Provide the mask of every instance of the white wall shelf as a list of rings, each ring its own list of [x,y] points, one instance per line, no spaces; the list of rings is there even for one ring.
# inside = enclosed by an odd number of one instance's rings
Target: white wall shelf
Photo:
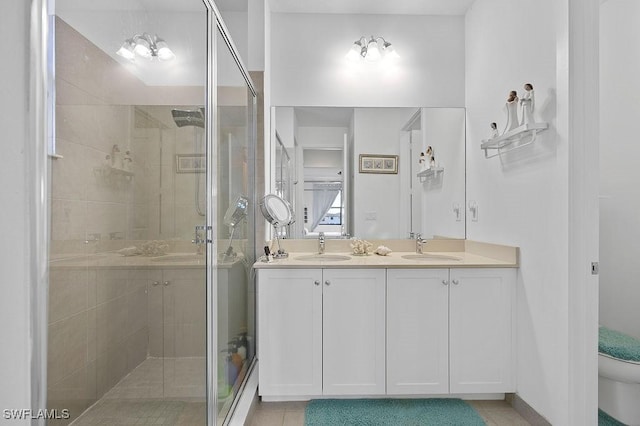
[[[134,173],[130,171],[118,168],[111,166],[106,165],[94,168],[94,173],[98,175],[105,176],[114,175],[130,177],[134,176]]]
[[[96,167],[93,168],[94,174],[99,181],[103,184],[121,186],[119,185],[129,184],[132,180],[134,176],[133,172],[107,165]]]
[[[444,167],[432,167],[427,169],[426,169],[418,173],[417,172],[417,176],[420,180],[420,182],[424,183],[425,181],[437,178],[440,174],[444,173]]]
[[[532,144],[535,140],[538,133],[547,129],[549,124],[545,122],[540,123],[524,124],[504,134],[494,138],[482,140],[481,147],[485,154],[485,158],[491,158],[516,149]],[[490,149],[493,153],[489,154]]]

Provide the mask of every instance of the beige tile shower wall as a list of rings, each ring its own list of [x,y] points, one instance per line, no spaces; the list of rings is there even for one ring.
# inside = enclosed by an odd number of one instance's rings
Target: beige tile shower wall
[[[153,276],[151,271],[130,269],[53,268],[50,273],[49,296],[48,396],[48,408],[69,408],[72,421],[85,409],[98,399],[147,357],[149,332],[147,321],[147,288]]]
[[[52,241],[67,241],[92,239],[91,234],[99,234],[101,238],[132,238],[131,231],[134,178],[119,176],[104,177],[98,172],[107,155],[111,155],[114,145],[118,145],[121,152],[131,151],[131,130],[133,126],[134,109],[131,105],[113,104],[113,95],[124,86],[130,89],[142,85],[136,78],[122,71],[118,64],[63,21],[56,20],[56,152],[65,158],[52,161]]]
[[[131,149],[134,106],[112,104],[115,86],[133,87],[140,84],[133,77],[120,73],[116,63],[61,20],[56,21],[57,50],[56,87],[56,152],[64,158],[52,161],[51,219],[52,259],[61,250],[70,248],[78,254],[89,254],[100,251],[98,242],[82,243],[98,234],[101,239],[135,237],[131,232],[135,180],[122,177],[106,178],[96,172],[117,143],[122,153]],[[70,409],[71,418],[60,425],[73,420],[148,356],[148,340],[146,288],[147,284],[146,271],[134,271],[90,268],[61,269],[53,263],[50,272],[49,288],[48,367],[48,408]]]
[[[193,126],[178,128],[173,121],[170,106],[137,106],[136,125],[133,141],[134,151],[141,159],[137,163],[142,183],[136,185],[134,207],[147,209],[143,212],[135,212],[133,233],[141,238],[158,239],[173,239],[190,240],[194,237],[194,226],[204,224],[204,217],[196,213],[195,194],[197,187],[200,195],[200,207],[203,213],[206,209],[206,175],[202,173],[176,173],[176,155],[204,155],[204,130]],[[199,105],[179,107],[185,109],[198,109]],[[144,220],[146,230],[140,229],[140,223]]]

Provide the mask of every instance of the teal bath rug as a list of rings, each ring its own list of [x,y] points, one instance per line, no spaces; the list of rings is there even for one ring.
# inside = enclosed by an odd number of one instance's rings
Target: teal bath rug
[[[325,400],[313,400],[309,402],[305,410],[305,426],[450,426],[482,426],[487,425],[472,406],[459,399],[329,399]]]
[[[598,412],[598,426],[626,426],[626,425],[618,421],[614,418],[609,415],[605,412],[599,409]]]

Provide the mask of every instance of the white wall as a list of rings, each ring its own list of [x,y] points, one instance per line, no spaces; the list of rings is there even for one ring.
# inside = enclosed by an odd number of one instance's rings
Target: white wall
[[[600,186],[600,323],[640,338],[640,310],[638,306],[640,299],[640,265],[637,260],[640,231],[640,192],[638,185],[640,178],[638,163],[640,156],[640,145],[637,141],[635,125],[640,115],[640,104],[636,95],[638,76],[640,72],[640,56],[628,46],[640,45],[640,29],[637,24],[637,19],[640,14],[640,3],[633,0],[609,0],[601,6],[600,49],[600,111],[601,115],[600,144],[601,177]]]
[[[0,334],[2,341],[0,348],[0,417],[3,409],[22,409],[31,407],[30,364],[31,360],[30,325],[31,308],[29,294],[30,288],[28,239],[30,235],[28,199],[35,195],[29,191],[28,182],[34,178],[28,176],[27,156],[30,152],[27,131],[29,112],[28,106],[29,68],[29,2],[20,0],[3,2],[0,17],[0,37],[4,40],[11,40],[11,43],[0,43],[0,57],[13,59],[4,61],[0,71],[0,99],[6,100],[0,103],[0,125],[3,135],[3,166],[0,170],[0,196],[5,207],[0,210],[0,233],[2,237],[0,268],[2,275],[2,284],[0,288]]]
[[[248,0],[248,39],[247,44],[248,56],[246,64],[249,71],[265,71],[265,14],[266,0]]]
[[[380,106],[384,107],[429,106],[464,106],[464,17],[389,15],[306,14],[293,14],[271,13],[271,41],[272,105],[307,106]],[[355,40],[361,37],[371,35],[383,37],[393,44],[401,58],[395,65],[348,62],[345,56]]]
[[[568,264],[568,142],[564,133],[554,130],[568,126],[556,120],[557,110],[566,110],[568,99],[556,96],[562,70],[566,68],[564,45],[567,35],[567,24],[563,17],[563,3],[556,0],[477,0],[466,15],[466,95],[467,119],[467,200],[475,200],[479,208],[479,220],[467,222],[467,235],[469,239],[519,246],[521,251],[517,288],[517,386],[519,396],[553,424],[568,424],[569,413],[568,376]],[[550,129],[540,135],[535,144],[496,158],[486,159],[479,147],[481,140],[488,136],[490,122],[496,121],[501,129],[505,123],[503,106],[510,90],[522,92],[523,83],[533,83],[536,94],[536,118],[550,123]]]
[[[247,66],[249,59],[249,37],[248,22],[249,16],[248,12],[228,11],[221,10],[220,12],[231,37],[238,52],[245,66]]]
[[[334,148],[343,149],[344,141],[344,136],[348,131],[348,127],[316,127],[306,126],[304,127],[298,127],[298,141],[303,148]]]
[[[459,109],[423,108],[421,112],[423,145],[422,152],[426,151],[427,145],[432,147],[437,164],[444,168],[444,172],[436,177],[421,184],[422,188],[422,220],[421,229],[424,237],[430,237],[436,235],[454,238],[465,238],[465,109]],[[454,204],[460,207],[459,221],[453,209]]]
[[[277,109],[276,116],[275,128],[280,140],[289,153],[291,158],[294,154],[290,148],[293,148],[295,143],[295,135],[296,127],[294,109],[291,107],[281,107]],[[278,144],[274,139],[274,145]]]

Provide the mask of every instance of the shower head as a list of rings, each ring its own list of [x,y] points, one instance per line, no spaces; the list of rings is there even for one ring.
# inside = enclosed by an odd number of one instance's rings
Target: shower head
[[[197,110],[188,110],[172,109],[171,111],[175,124],[179,127],[190,126],[194,126],[202,128],[205,126],[204,109],[202,108]]]

